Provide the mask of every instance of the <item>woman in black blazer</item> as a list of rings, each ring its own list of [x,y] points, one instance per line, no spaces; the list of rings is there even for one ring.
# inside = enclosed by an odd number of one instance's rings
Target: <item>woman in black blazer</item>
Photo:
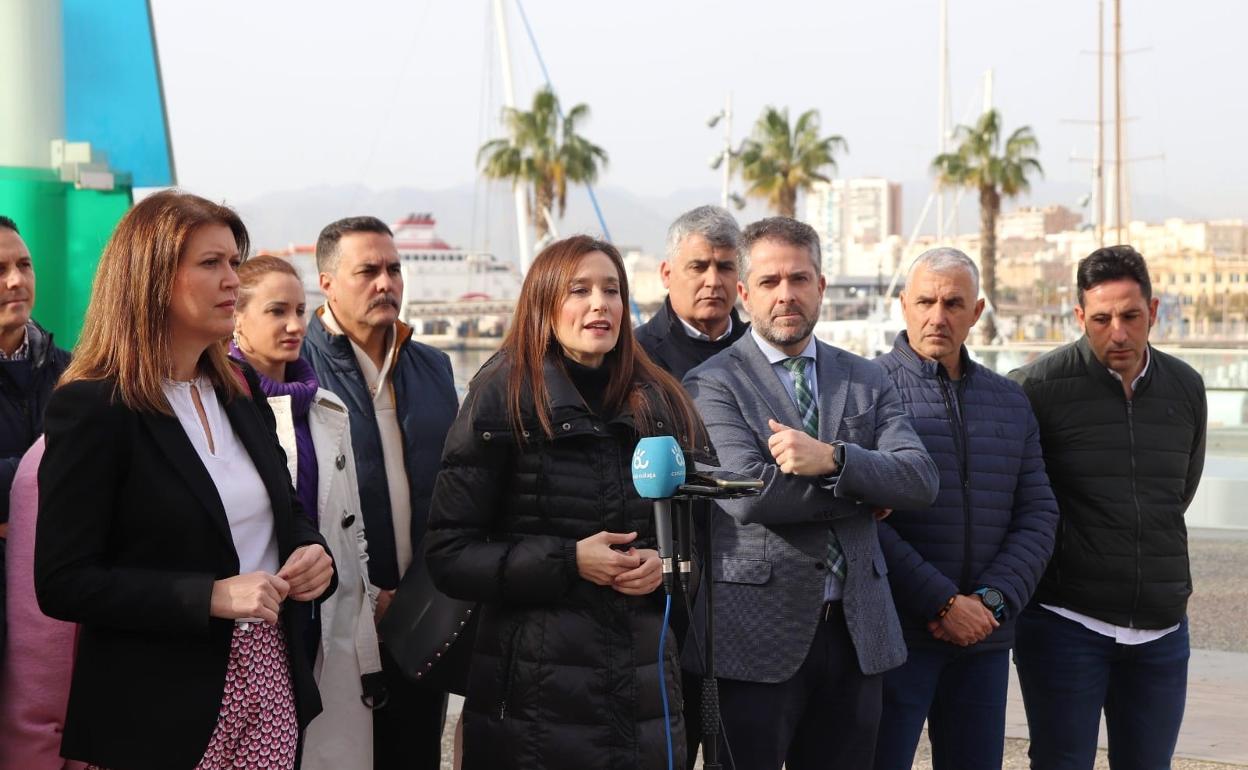
[[[220,342],[231,333],[238,282],[235,270],[249,247],[245,226],[233,211],[195,196],[168,190],[141,201],[122,219],[103,253],[75,358],[49,403],[46,424],[47,447],[39,472],[40,499],[35,561],[37,599],[46,615],[81,624],[62,746],[63,756],[113,770],[248,767],[294,768],[301,729],[320,711],[320,701],[290,603],[314,601],[333,589],[333,564],[318,531],[297,509],[284,456],[273,432],[273,417],[253,372],[230,363]]]

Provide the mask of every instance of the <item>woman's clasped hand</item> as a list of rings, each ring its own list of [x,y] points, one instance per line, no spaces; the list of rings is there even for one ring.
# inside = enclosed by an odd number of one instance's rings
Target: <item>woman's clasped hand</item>
[[[661,583],[661,563],[656,550],[631,548],[619,550],[636,539],[637,532],[617,533],[603,531],[577,542],[576,550],[577,568],[581,577],[597,585],[610,587],[626,595],[646,595],[658,588]]]
[[[324,547],[318,544],[308,544],[295,549],[277,574],[278,578],[289,582],[289,597],[296,601],[309,601],[319,598],[330,586],[334,572],[334,562]]]
[[[290,592],[289,583],[281,578],[260,570],[215,581],[212,588],[210,616],[236,620],[240,619],[257,618],[269,624],[277,624],[281,604]]]
[[[276,624],[282,602],[289,598],[296,601],[309,601],[317,598],[329,587],[333,574],[333,561],[324,548],[316,543],[296,549],[276,575],[258,571],[215,581],[213,585],[210,616],[228,619],[258,618],[267,623]]]

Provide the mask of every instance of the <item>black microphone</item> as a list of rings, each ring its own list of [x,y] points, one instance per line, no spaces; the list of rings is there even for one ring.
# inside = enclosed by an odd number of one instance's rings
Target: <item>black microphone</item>
[[[685,500],[677,504],[674,520],[677,568],[682,591],[688,596],[691,576],[693,547],[692,540],[692,518],[691,501]]]
[[[673,551],[671,499],[685,479],[685,462],[683,452],[673,436],[657,436],[640,439],[632,457],[632,477],[635,488],[641,497],[654,500],[654,511],[657,548],[662,563],[664,590],[670,595],[673,588]]]

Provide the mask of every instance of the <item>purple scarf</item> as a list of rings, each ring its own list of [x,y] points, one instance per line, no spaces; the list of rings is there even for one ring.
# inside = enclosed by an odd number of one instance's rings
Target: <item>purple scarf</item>
[[[304,512],[314,524],[318,523],[317,499],[318,495],[318,476],[317,461],[311,435],[308,415],[315,398],[319,385],[314,369],[306,360],[300,358],[286,365],[286,382],[276,382],[257,370],[257,374],[263,391],[267,397],[290,396],[297,450],[296,496]],[[231,340],[228,354],[239,360],[246,360],[245,356],[235,343]]]

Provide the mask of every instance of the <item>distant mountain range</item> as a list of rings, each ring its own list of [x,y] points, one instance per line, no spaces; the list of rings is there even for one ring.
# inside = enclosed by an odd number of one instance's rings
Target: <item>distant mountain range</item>
[[[513,199],[507,185],[482,183],[435,190],[408,187],[374,190],[361,185],[325,186],[271,193],[245,202],[233,202],[250,229],[255,249],[277,249],[292,244],[314,244],[321,227],[337,218],[359,214],[373,214],[390,223],[410,212],[430,212],[437,218],[439,235],[454,246],[490,251],[507,258],[515,254],[516,234]],[[623,248],[637,248],[661,256],[667,227],[679,214],[699,205],[719,202],[718,188],[687,188],[660,197],[639,195],[621,188],[605,187],[595,190],[613,241]],[[569,189],[567,215],[557,223],[562,236],[581,232],[601,235],[602,231],[584,188]],[[1041,181],[1033,186],[1032,195],[1006,206],[1060,204],[1077,210],[1077,200],[1088,192],[1085,184]],[[1138,194],[1134,195],[1134,218],[1156,221],[1172,217],[1198,219],[1202,214],[1174,201],[1157,196]],[[908,237],[931,189],[931,180],[903,181],[902,236]],[[978,230],[977,197],[964,193],[956,231],[964,233]],[[735,212],[742,224],[767,215],[766,207],[752,200],[743,211]],[[934,218],[930,216],[923,232],[935,232]]]
[[[292,243],[313,244],[322,226],[338,218],[358,214],[373,214],[390,223],[410,212],[430,212],[435,216],[440,237],[456,246],[491,251],[505,257],[515,254],[517,234],[511,190],[502,184],[470,185],[434,190],[411,187],[374,190],[361,186],[329,186],[271,193],[248,201],[234,204],[248,225],[256,248],[280,248]],[[668,224],[681,213],[703,203],[718,203],[718,190],[681,190],[664,197],[639,196],[622,189],[609,187],[595,190],[613,241],[623,248],[640,248],[655,254],[661,253]],[[584,188],[569,190],[567,215],[557,223],[560,234],[586,233],[603,234]],[[764,207],[752,205],[739,215],[744,222],[766,215]]]

